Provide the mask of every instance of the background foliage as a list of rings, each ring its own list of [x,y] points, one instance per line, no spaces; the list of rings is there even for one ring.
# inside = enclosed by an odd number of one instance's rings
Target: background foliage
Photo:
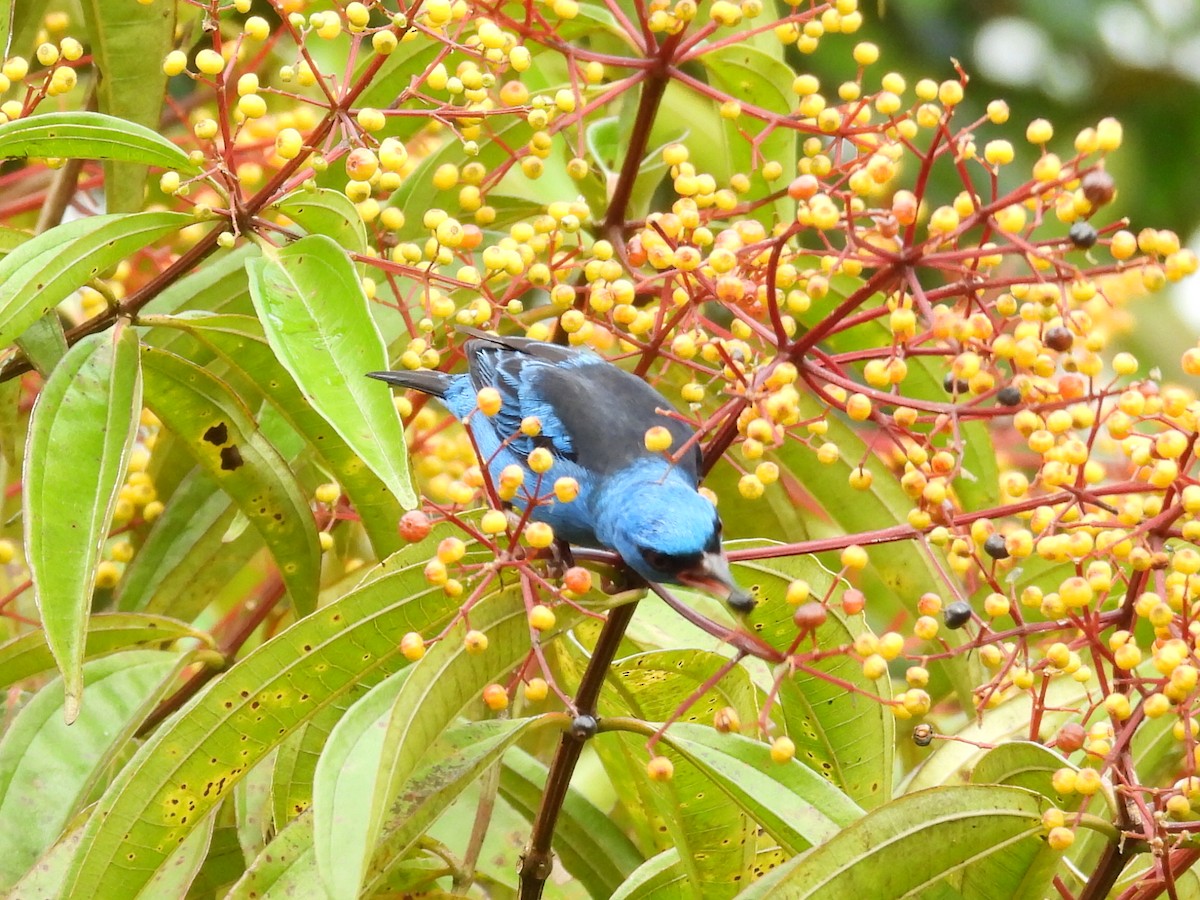
[[[1168,3],[1016,6],[1003,17],[960,3],[556,0],[546,4],[84,1],[9,3],[0,14],[0,367],[0,683],[7,689],[0,763],[0,884],[15,897],[474,895],[500,897],[1190,896],[1197,893],[1196,603],[1200,498],[1194,463],[1200,348],[1156,293],[1197,267],[1178,234],[1193,231],[1187,41],[1172,39],[1197,13]],[[459,366],[464,325],[590,346],[654,382],[698,430],[738,578],[760,602],[745,620],[694,591],[626,589],[611,553],[580,551],[566,572],[538,552],[547,536],[482,511],[497,503],[464,430],[422,397],[393,397],[365,371]]]

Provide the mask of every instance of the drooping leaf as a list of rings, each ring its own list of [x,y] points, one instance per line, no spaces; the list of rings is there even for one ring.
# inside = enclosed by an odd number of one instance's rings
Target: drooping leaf
[[[155,615],[116,613],[101,613],[90,616],[84,652],[86,658],[98,657],[141,644],[157,644],[171,642],[184,637],[193,638],[207,642],[212,641],[207,635],[178,620]],[[30,631],[0,645],[0,688],[5,688],[17,682],[42,673],[54,667],[55,662],[46,640],[45,631]]]
[[[139,420],[142,389],[137,335],[128,328],[90,336],[76,344],[49,378],[35,405],[26,448],[24,476],[24,519],[27,555],[47,642],[63,675],[68,700],[66,711],[69,720],[77,716],[82,688],[80,675],[90,601],[103,545],[108,537],[118,493]]]
[[[125,742],[173,677],[180,657],[176,653],[152,650],[132,650],[85,663],[82,672],[90,701],[72,725],[65,724],[62,685],[56,680],[49,683],[20,711],[0,741],[0,830],[7,836],[0,844],[0,888],[10,888],[52,845],[88,798],[88,792],[114,758],[125,749]]]
[[[298,611],[309,612],[315,607],[320,557],[316,526],[309,506],[286,462],[258,430],[249,411],[224,383],[191,362],[168,352],[145,347],[143,357],[146,381],[146,402],[168,429],[183,439],[196,460],[239,507],[266,542]]]
[[[155,131],[138,123],[100,112],[71,111],[41,113],[0,124],[0,157],[50,157],[113,160],[156,166],[191,173],[199,171],[185,152]],[[161,61],[154,67],[161,68]]]
[[[93,216],[61,224],[23,243],[0,260],[0,350],[9,345],[37,320],[90,280],[149,244],[194,221],[188,214],[168,212],[140,213]]]
[[[253,528],[231,540],[227,532],[238,510],[230,496],[219,489],[214,479],[197,468],[172,493],[145,540],[129,564],[116,590],[115,601],[119,609],[169,614],[189,620],[210,603],[220,588],[263,545]]]
[[[136,9],[118,0],[82,0],[83,9],[94,63],[101,74],[95,91],[100,112],[154,131],[159,127],[166,90],[166,77],[161,61],[174,46],[176,3],[165,3]],[[130,212],[142,208],[146,167],[140,162],[110,162],[105,165],[105,190],[107,209],[111,212]],[[185,171],[195,171],[190,165]]]
[[[275,258],[248,260],[252,297],[270,345],[311,404],[386,485],[403,507],[412,509],[417,503],[407,466],[406,446],[400,421],[386,386],[365,377],[367,372],[387,368],[386,350],[359,280],[344,250],[325,236],[306,237],[280,250]]]
[[[400,634],[413,630],[433,635],[448,622],[459,602],[425,583],[422,572],[434,545],[451,531],[442,527],[379,566],[379,575],[262,645],[221,676],[180,715],[161,725],[113,780],[90,819],[64,890],[87,890],[92,897],[126,897],[142,889],[182,838],[213,812],[238,779],[303,724],[349,693],[365,690],[406,664],[398,648]]]
[[[881,806],[827,842],[790,861],[748,888],[741,896],[747,900],[767,898],[857,900],[866,897],[913,898],[920,897],[965,896],[957,891],[963,874],[991,858],[997,862],[991,896],[1029,896],[1013,892],[1026,875],[1024,866],[1006,867],[1001,864],[1025,856],[1027,848],[1041,846],[1041,814],[1051,805],[1039,794],[1014,787],[973,785],[943,788],[907,795]]]

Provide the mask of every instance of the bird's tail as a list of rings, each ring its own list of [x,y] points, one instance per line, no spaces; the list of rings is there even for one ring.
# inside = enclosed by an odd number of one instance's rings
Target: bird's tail
[[[378,371],[367,373],[368,376],[398,387],[414,389],[439,398],[444,398],[454,376],[444,373],[432,371]]]

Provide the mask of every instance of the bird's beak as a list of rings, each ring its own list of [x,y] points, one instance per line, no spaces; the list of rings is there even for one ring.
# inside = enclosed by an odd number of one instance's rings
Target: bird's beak
[[[728,561],[723,552],[707,552],[702,555],[700,562],[691,569],[681,572],[677,576],[680,583],[703,590],[725,600],[734,612],[747,613],[754,608],[755,602],[751,596],[736,585],[731,574]]]

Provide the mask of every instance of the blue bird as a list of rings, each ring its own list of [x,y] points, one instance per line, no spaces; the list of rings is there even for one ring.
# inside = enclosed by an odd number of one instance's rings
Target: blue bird
[[[531,518],[549,523],[557,537],[576,545],[614,550],[627,565],[646,580],[698,587],[725,599],[735,611],[747,612],[755,602],[734,583],[720,540],[722,526],[714,505],[697,491],[702,454],[695,444],[675,463],[645,448],[645,432],[657,424],[671,432],[673,448],[681,448],[695,435],[691,427],[665,414],[672,406],[657,390],[586,348],[571,348],[525,338],[496,336],[472,329],[462,329],[472,336],[465,347],[469,370],[459,375],[428,371],[367,373],[394,386],[414,389],[441,399],[454,417],[463,420],[477,410],[477,394],[484,387],[494,387],[502,397],[499,412],[490,418],[476,413],[469,422],[480,455],[495,480],[506,466],[516,463],[526,472],[523,491],[532,490],[541,477],[541,493],[550,497],[532,509]],[[572,476],[579,485],[579,496],[568,504],[556,501],[550,489],[557,477]],[[544,446],[553,455],[552,469],[538,477],[527,465],[530,452]],[[521,422],[535,416],[541,425],[536,437],[520,433]],[[512,501],[520,509],[532,498],[528,493]]]

